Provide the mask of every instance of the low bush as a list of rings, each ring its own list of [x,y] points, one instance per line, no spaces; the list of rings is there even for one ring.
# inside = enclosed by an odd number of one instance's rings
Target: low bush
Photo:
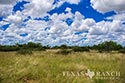
[[[119,49],[119,53],[125,53],[125,49],[121,49],[120,51]]]
[[[67,55],[71,53],[71,50],[63,49],[61,49],[61,50],[56,53],[58,54]]]
[[[11,51],[15,51],[19,50],[19,48],[15,46],[0,46],[0,51],[6,52]]]
[[[29,55],[33,54],[32,50],[25,49],[21,49],[17,51],[17,54],[28,55]]]
[[[74,47],[71,49],[75,52],[81,52],[88,51],[90,50],[86,47],[76,47],[78,46]]]
[[[101,53],[104,51],[99,49],[98,52]]]

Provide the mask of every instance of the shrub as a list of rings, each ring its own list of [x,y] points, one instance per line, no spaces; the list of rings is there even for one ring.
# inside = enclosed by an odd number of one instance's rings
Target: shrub
[[[39,51],[46,51],[46,48],[42,47],[40,48],[36,48],[30,50]]]
[[[119,49],[119,53],[125,53],[125,49],[121,49],[120,51]]]
[[[5,45],[7,46],[0,46],[0,51],[6,52],[11,51],[15,51],[19,50],[19,48],[15,46],[9,46]]]
[[[121,45],[116,43],[116,42],[111,41],[107,41],[100,44],[96,45],[95,45],[91,48],[99,51],[101,50],[102,52],[106,52],[117,51],[123,48],[122,47]]]
[[[61,49],[61,50],[56,53],[58,54],[67,55],[71,53],[71,50],[63,49]]]
[[[76,46],[71,49],[75,52],[81,52],[88,51],[90,50],[86,47],[80,47]]]
[[[99,49],[98,52],[101,53],[104,51]]]
[[[69,47],[66,45],[62,45],[58,48],[63,49],[67,49]]]
[[[35,51],[44,51],[50,47],[48,46],[42,46],[42,44],[38,43],[29,42],[29,43],[21,45],[17,45],[21,48],[19,49],[27,49]]]
[[[32,50],[22,49],[21,49],[17,51],[17,54],[28,55],[29,55],[33,54]]]

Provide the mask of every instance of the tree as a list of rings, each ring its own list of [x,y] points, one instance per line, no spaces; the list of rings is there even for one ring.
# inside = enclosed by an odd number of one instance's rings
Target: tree
[[[100,44],[96,45],[95,45],[92,47],[93,49],[98,50],[101,52],[104,51],[102,52],[106,51],[104,52],[116,51],[122,49],[122,46],[121,45],[116,43],[116,42],[111,41],[107,41]]]
[[[60,48],[63,49],[67,49],[69,47],[66,45],[61,45]]]
[[[7,45],[4,46],[0,45],[0,51],[5,51],[3,52],[12,51],[16,51],[20,49],[16,46],[12,45],[13,46]]]

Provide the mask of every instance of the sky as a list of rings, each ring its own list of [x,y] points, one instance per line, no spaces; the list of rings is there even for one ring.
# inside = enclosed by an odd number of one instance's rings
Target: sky
[[[40,43],[44,45],[47,45],[52,46],[65,44],[71,46],[77,45],[82,46],[90,46],[101,43],[105,41],[113,41],[125,46],[125,0],[0,0],[0,44],[3,45],[13,45],[17,43],[22,44],[30,42]]]

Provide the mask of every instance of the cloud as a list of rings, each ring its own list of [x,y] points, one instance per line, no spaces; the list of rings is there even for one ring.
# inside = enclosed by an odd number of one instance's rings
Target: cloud
[[[108,20],[118,20],[125,21],[125,13],[119,13],[121,14],[117,14],[106,18]]]
[[[79,0],[63,0],[61,1],[67,2],[71,4],[77,4],[81,1]]]
[[[0,27],[4,26],[2,25],[10,24],[8,29],[4,30],[6,31],[0,30],[0,44],[13,44],[18,42],[19,43],[36,42],[42,43],[44,45],[51,45],[51,46],[64,44],[71,45],[82,45],[80,46],[87,45],[91,45],[100,43],[104,41],[107,41],[112,40],[118,42],[123,45],[125,45],[125,28],[124,30],[125,24],[124,25],[125,18],[125,14],[120,12],[124,12],[124,8],[120,5],[125,3],[120,3],[122,0],[118,4],[117,2],[116,4],[117,0],[113,1],[110,1],[104,0],[104,2],[101,0],[96,0],[96,2],[93,1],[95,0],[91,0],[91,5],[92,3],[93,8],[102,13],[107,13],[105,12],[114,11],[118,13],[116,15],[105,18],[107,21],[102,20],[104,21],[97,22],[92,18],[86,18],[78,11],[74,12],[76,13],[71,13],[72,9],[68,7],[66,8],[64,13],[59,13],[61,14],[55,13],[51,15],[50,16],[47,12],[51,10],[56,7],[58,7],[62,4],[66,2],[72,4],[79,4],[80,0],[60,0],[55,4],[53,4],[54,0],[24,0],[30,2],[26,4],[24,4],[24,10],[22,11],[18,11],[14,13],[12,10],[15,2],[18,0],[13,0],[15,1],[10,3],[5,1],[1,1],[0,7],[1,6],[0,14],[1,16],[5,16],[1,22],[0,20]],[[45,21],[46,20],[37,20],[33,18],[43,18],[44,16],[48,16],[49,20]],[[21,36],[21,34],[28,34],[25,36]],[[69,19],[72,21],[67,22],[67,19]],[[109,5],[113,5],[113,7],[108,7]],[[25,21],[23,20],[27,19],[27,17],[28,19],[29,20]],[[104,3],[108,5],[105,6]],[[32,17],[28,18],[28,16]]]
[[[53,4],[54,0],[25,0],[31,2],[24,5],[25,10],[24,8],[23,12],[24,14],[28,16],[30,16],[34,18],[37,18],[45,16],[49,10],[50,11],[53,7]]]
[[[125,29],[124,30],[125,25],[122,24],[122,21],[114,20],[112,22],[110,21],[106,21],[108,22],[102,21],[95,24],[97,25],[91,26],[93,27],[89,29],[89,32],[87,36],[87,40],[89,41],[93,41],[93,44],[97,44],[105,41],[111,41],[111,40],[119,43],[123,45],[122,43],[124,42],[124,35],[123,37],[124,33]],[[120,42],[117,41],[121,40],[120,41]]]
[[[125,12],[125,0],[91,0],[90,3],[91,1],[91,6],[98,11],[102,13],[110,12],[111,11],[115,11],[117,13],[121,12]]]
[[[67,2],[71,4],[77,4],[81,1],[79,0],[59,0],[56,4],[52,4],[54,3],[54,0],[43,0],[45,1],[41,0],[24,0],[30,2],[30,3],[25,4],[24,7],[25,8],[23,12],[25,15],[30,16],[34,18],[36,18],[43,17],[47,15],[47,11],[48,12],[56,7],[60,7],[63,3]]]
[[[0,4],[13,4],[17,2],[18,1],[20,0],[0,0]]]
[[[0,9],[1,7],[0,12],[0,16],[6,16],[12,13],[12,11],[14,4],[16,4],[17,1],[20,1],[18,0],[0,0]]]
[[[4,25],[8,24],[8,22],[2,21],[0,21],[0,27],[2,27]]]
[[[89,34],[92,35],[106,35],[107,33],[109,28],[108,27],[108,22],[106,22],[102,21],[102,22],[97,23],[93,26],[91,26],[93,27],[89,29]]]
[[[11,5],[0,5],[0,16],[4,16],[4,17],[12,13],[12,9],[14,7]]]
[[[12,15],[10,15],[5,19],[4,20],[9,22],[10,23],[14,23],[18,24],[22,22],[22,19],[23,17],[20,11],[17,11],[16,14]]]
[[[71,8],[66,8],[65,12],[66,11],[68,11],[68,13],[64,13],[58,14],[56,13],[48,17],[51,19],[48,21],[36,20],[32,20],[32,19],[26,22],[26,30],[30,32],[26,32],[29,34],[27,37],[24,38],[26,39],[25,42],[27,41],[40,42],[45,45],[51,45],[51,46],[64,44],[71,45],[92,45],[97,44],[102,42],[111,40],[116,41],[120,40],[121,42],[119,42],[119,43],[123,44],[124,42],[123,40],[121,41],[121,39],[123,39],[124,38],[123,33],[125,30],[121,20],[106,21],[102,21],[97,23],[91,18],[89,18],[85,19],[83,15],[79,12],[77,11],[74,15],[71,11]],[[72,24],[70,26],[66,23],[66,19],[69,18],[73,20]],[[47,31],[46,29],[47,27]],[[23,41],[24,43],[24,40]]]
[[[78,5],[79,4],[81,0],[58,0],[54,6],[54,9],[56,7],[60,7],[62,4],[66,2],[70,4],[74,4]]]
[[[80,0],[61,0],[59,1],[64,3],[65,2],[72,4],[79,4],[80,2]]]

